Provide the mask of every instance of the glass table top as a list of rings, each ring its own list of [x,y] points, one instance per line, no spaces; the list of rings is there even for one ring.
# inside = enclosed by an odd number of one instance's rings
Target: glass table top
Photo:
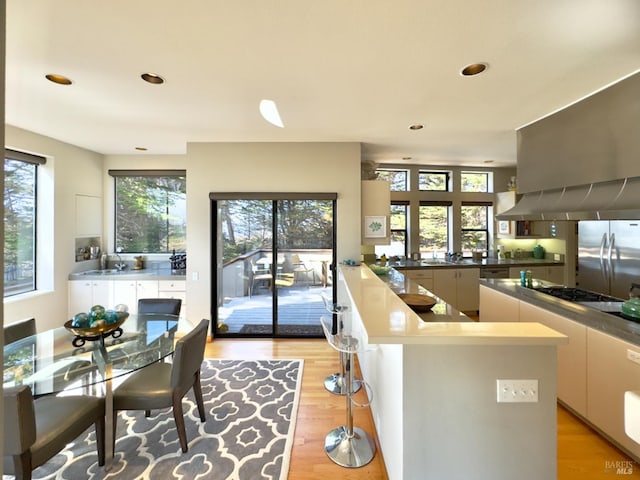
[[[45,331],[4,346],[3,386],[8,387],[23,384],[30,386],[34,395],[59,393],[65,390],[91,386],[124,375],[167,357],[173,353],[175,346],[175,335],[178,325],[178,317],[172,315],[142,314],[130,316],[121,326],[123,333],[118,338],[108,337],[104,338],[104,346],[102,340],[86,341],[82,347],[74,347],[72,343],[76,336],[63,327]],[[104,368],[107,364],[112,368]]]

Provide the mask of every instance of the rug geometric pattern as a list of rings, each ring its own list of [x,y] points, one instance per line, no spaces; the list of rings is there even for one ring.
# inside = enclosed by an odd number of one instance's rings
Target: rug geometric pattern
[[[201,381],[205,405],[206,423],[200,422],[193,394],[189,392],[183,400],[189,451],[182,453],[177,436],[171,409],[152,411],[151,417],[145,419],[144,412],[125,411],[118,414],[117,438],[113,464],[108,472],[98,466],[92,427],[61,453],[33,472],[33,479],[107,479],[130,480],[138,479],[225,480],[283,480],[287,478],[302,380],[303,360],[221,360],[205,359],[201,369]]]

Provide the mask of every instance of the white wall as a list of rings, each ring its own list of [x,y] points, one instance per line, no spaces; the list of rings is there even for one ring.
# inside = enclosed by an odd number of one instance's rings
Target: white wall
[[[193,324],[202,318],[211,318],[210,298],[211,294],[211,237],[209,192],[334,192],[338,193],[337,208],[337,259],[360,257],[360,173],[361,151],[358,143],[197,143],[188,145],[187,162],[187,296],[187,315]],[[198,274],[198,280],[193,279],[194,272]]]
[[[4,301],[4,325],[9,324],[24,318],[35,317],[38,331],[61,326],[67,319],[67,282],[69,273],[75,268],[75,194],[103,197],[102,176],[102,155],[47,137],[7,125],[5,125],[5,145],[9,148],[41,155],[47,158],[47,164],[39,168],[38,229],[38,257],[37,274],[40,289],[37,293],[10,297]]]

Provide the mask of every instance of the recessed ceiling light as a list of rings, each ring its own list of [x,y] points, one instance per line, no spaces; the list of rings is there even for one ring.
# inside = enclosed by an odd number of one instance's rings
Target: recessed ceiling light
[[[284,125],[282,121],[276,104],[273,100],[268,99],[264,99],[260,101],[259,109],[262,116],[266,121],[280,128],[284,128]]]
[[[420,124],[413,124],[409,126],[410,131],[411,130],[419,130],[424,128],[424,125]]]
[[[73,83],[72,82],[69,78],[59,74],[46,74],[45,78],[54,83],[62,85],[70,85]]]
[[[148,148],[139,146],[134,148],[136,149],[134,150],[143,151],[147,151],[147,149]]]
[[[143,73],[142,75],[141,73],[141,78],[145,81],[152,84],[163,84],[165,80],[159,75],[152,73]]]
[[[472,76],[477,75],[483,72],[487,69],[488,65],[484,63],[476,63],[465,66],[461,71],[461,75],[466,76]]]

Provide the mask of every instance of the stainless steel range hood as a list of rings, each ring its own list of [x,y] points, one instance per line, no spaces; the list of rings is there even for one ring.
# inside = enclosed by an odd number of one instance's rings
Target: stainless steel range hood
[[[572,220],[615,219],[640,219],[640,177],[632,177],[619,180],[533,192],[525,193],[517,204],[511,209],[495,216],[499,220]]]

